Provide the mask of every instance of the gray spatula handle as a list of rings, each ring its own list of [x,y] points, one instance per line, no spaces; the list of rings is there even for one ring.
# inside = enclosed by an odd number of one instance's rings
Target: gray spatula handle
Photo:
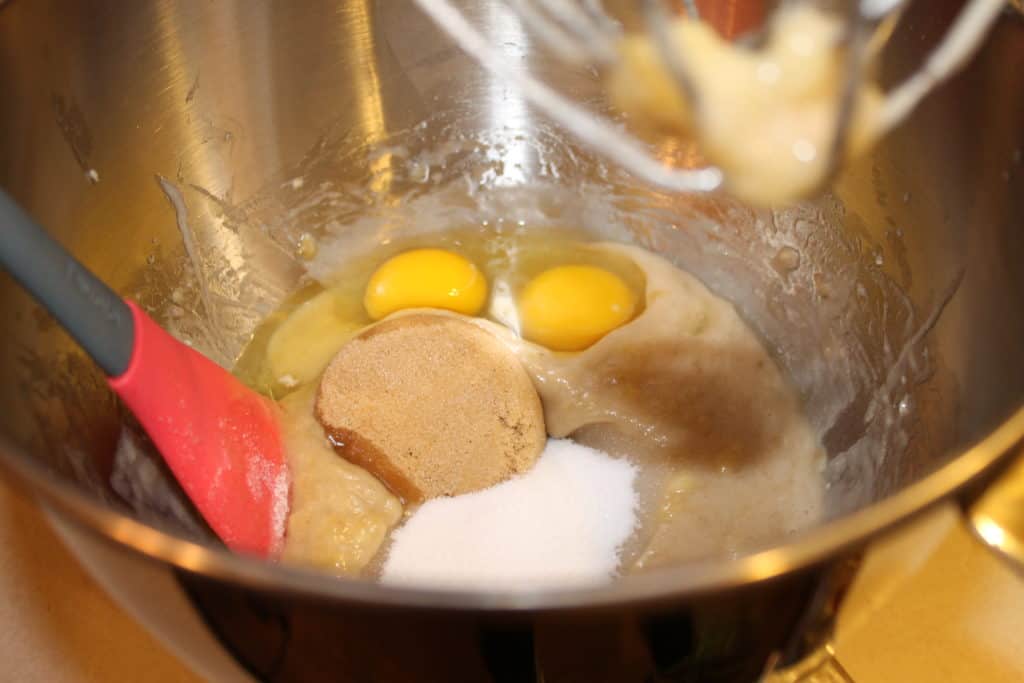
[[[124,372],[130,360],[134,341],[132,312],[120,297],[79,262],[30,218],[4,191],[0,189],[0,264],[43,306],[47,309],[68,332],[92,357],[109,376],[118,376]]]

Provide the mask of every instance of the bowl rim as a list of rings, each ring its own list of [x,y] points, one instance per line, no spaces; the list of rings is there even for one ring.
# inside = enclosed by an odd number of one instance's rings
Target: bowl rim
[[[1012,457],[1014,450],[1024,439],[1024,401],[1001,424],[938,469],[895,494],[852,513],[792,536],[786,543],[735,559],[710,559],[658,570],[591,587],[509,592],[489,592],[390,586],[367,580],[337,577],[320,571],[238,555],[223,548],[190,541],[101,505],[71,484],[51,476],[43,464],[28,457],[5,436],[0,436],[0,471],[21,482],[47,507],[77,526],[123,548],[183,571],[255,589],[375,607],[519,612],[611,608],[650,602],[678,601],[774,580],[818,565],[859,546],[886,530],[902,525],[984,476]]]

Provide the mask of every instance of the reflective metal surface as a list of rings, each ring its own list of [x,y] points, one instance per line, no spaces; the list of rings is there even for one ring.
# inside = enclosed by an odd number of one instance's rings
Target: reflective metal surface
[[[1005,474],[981,496],[979,500],[970,505],[968,519],[975,534],[995,551],[1016,565],[1017,569],[1024,569],[1024,458],[1019,458]]]
[[[303,232],[325,239],[366,224],[362,219],[424,220],[433,197],[459,195],[516,216],[517,191],[548,196],[564,215],[616,217],[630,239],[669,256],[736,303],[799,387],[828,451],[829,520],[826,524],[739,559],[714,558],[584,591],[510,594],[465,594],[391,589],[232,556],[213,543],[109,392],[100,373],[8,279],[0,279],[0,309],[9,325],[0,353],[0,467],[69,520],[122,546],[126,555],[173,564],[198,600],[248,605],[257,624],[289,623],[328,666],[369,668],[372,657],[346,660],[322,634],[326,624],[378,624],[380,638],[399,620],[412,625],[402,638],[453,628],[419,663],[440,678],[460,650],[468,671],[490,671],[479,634],[501,632],[554,669],[563,652],[566,672],[582,667],[603,646],[612,662],[670,680],[752,678],[770,662],[791,659],[814,644],[797,642],[820,591],[837,590],[830,571],[873,536],[942,499],[994,477],[1024,433],[1024,274],[1024,165],[1024,28],[1018,15],[1006,15],[974,66],[933,98],[872,157],[845,174],[832,197],[776,214],[748,210],[724,197],[696,200],[653,192],[573,146],[504,85],[488,77],[405,2],[360,0],[295,4],[185,0],[133,3],[14,0],[0,8],[0,183],[94,271],[220,363],[231,364],[259,318],[300,282],[305,268],[296,251]],[[525,31],[488,2],[468,3],[499,43],[545,77],[600,107],[600,88],[590,73],[568,71],[534,50]],[[904,74],[941,34],[959,2],[915,3],[889,47],[892,78]],[[595,637],[578,653],[551,634],[568,628]],[[727,622],[733,636],[704,651],[700,640]],[[686,162],[688,149],[666,143],[658,151],[667,163]],[[225,630],[224,637],[258,658],[260,645]],[[302,668],[284,668],[266,678],[301,678]]]

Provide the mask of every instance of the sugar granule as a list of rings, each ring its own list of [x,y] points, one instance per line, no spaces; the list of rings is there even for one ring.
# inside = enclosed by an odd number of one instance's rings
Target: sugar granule
[[[633,464],[565,439],[551,439],[534,467],[529,472],[485,490],[450,498],[436,498],[423,504],[393,535],[393,543],[382,570],[383,583],[443,588],[522,590],[592,584],[611,579],[619,565],[618,551],[635,527],[637,499],[634,484],[637,472]]]

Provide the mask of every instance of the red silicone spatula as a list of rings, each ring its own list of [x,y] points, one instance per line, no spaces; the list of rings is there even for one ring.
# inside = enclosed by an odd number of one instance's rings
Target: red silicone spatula
[[[274,558],[281,548],[288,508],[290,483],[275,403],[249,389],[214,362],[172,337],[132,302],[121,299],[39,227],[11,199],[0,190],[0,264],[47,309],[106,372],[111,387],[139,419],[189,497],[218,536],[233,550]]]

